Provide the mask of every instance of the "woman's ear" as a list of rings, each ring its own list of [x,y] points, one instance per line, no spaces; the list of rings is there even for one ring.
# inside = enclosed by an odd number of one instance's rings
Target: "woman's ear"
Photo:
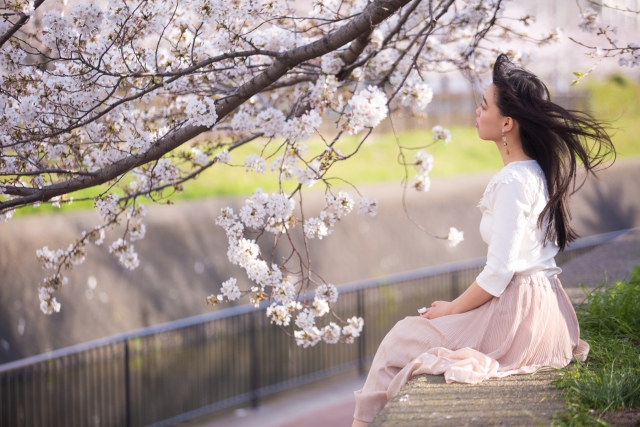
[[[504,132],[508,132],[514,128],[514,120],[510,117],[506,117],[503,121],[502,128],[504,131]]]

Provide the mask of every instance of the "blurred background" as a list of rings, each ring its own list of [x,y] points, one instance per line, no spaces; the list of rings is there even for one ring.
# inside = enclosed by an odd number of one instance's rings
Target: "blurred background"
[[[221,282],[235,276],[241,289],[251,287],[243,271],[227,262],[227,241],[223,230],[214,224],[222,206],[232,206],[236,211],[257,186],[268,192],[277,190],[277,176],[269,171],[262,175],[244,172],[244,167],[221,167],[210,169],[171,198],[175,205],[165,206],[148,203],[147,236],[135,244],[142,263],[134,272],[125,269],[108,253],[107,246],[89,247],[87,260],[69,274],[69,283],[56,295],[62,306],[61,312],[47,317],[39,311],[37,286],[45,274],[35,259],[35,249],[65,247],[100,220],[90,204],[76,203],[58,210],[47,206],[19,210],[12,221],[0,225],[0,365],[61,348],[232,307],[245,301],[214,307],[204,304],[205,296],[219,292]],[[372,218],[352,214],[338,223],[331,237],[309,241],[315,269],[328,282],[340,287],[346,284],[485,256],[487,249],[478,231],[481,214],[476,206],[491,176],[504,166],[493,142],[480,140],[473,125],[477,106],[485,87],[474,86],[457,73],[427,75],[436,95],[420,117],[399,113],[381,123],[355,158],[335,166],[332,173],[356,185],[362,195],[379,201],[378,215]],[[579,7],[597,7],[590,3],[546,0],[533,2],[512,1],[510,13],[521,11],[537,17],[530,31],[561,27],[566,34],[561,43],[529,51],[527,67],[547,83],[556,102],[568,108],[587,110],[600,120],[611,120],[618,159],[596,179],[591,176],[571,200],[574,227],[582,237],[640,227],[640,73],[637,68],[619,67],[616,59],[606,59],[588,76],[572,87],[573,72],[586,72],[598,61],[566,37],[573,36],[587,43],[602,43],[595,35],[579,31]],[[421,232],[408,218],[402,206],[402,181],[405,171],[397,162],[398,142],[410,148],[428,144],[432,139],[431,128],[439,124],[451,129],[452,141],[449,145],[437,144],[427,150],[435,156],[431,190],[426,193],[407,192],[407,204],[410,214],[431,233],[445,237],[452,226],[464,232],[464,241],[454,248]],[[314,395],[313,388],[297,389],[306,397],[299,402],[332,401],[330,396],[341,396],[337,404],[343,404],[360,380],[354,373],[363,368],[355,365],[339,373],[353,373],[343,384],[331,383]],[[622,45],[640,35],[640,15],[620,12],[606,8],[601,10],[601,21],[617,27]],[[237,412],[224,412],[214,425],[241,425],[247,400],[225,406]],[[324,194],[319,186],[305,195],[305,210],[314,216],[323,208]],[[245,156],[260,150],[255,144],[232,152],[232,164],[240,165]],[[640,0],[612,1],[608,4],[640,10]],[[359,140],[346,138],[339,147],[344,153],[355,147]],[[308,140],[310,148],[323,146],[320,138]],[[318,408],[299,403],[307,415]],[[414,302],[416,309],[431,301]],[[80,197],[92,194],[89,190],[73,196]],[[404,315],[416,314],[409,307]]]

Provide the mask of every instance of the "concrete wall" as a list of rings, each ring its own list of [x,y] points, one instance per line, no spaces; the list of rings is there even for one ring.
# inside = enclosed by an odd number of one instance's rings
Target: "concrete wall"
[[[231,277],[237,277],[241,285],[248,285],[245,274],[226,260],[226,236],[214,222],[222,206],[238,207],[244,199],[217,199],[186,202],[171,206],[148,206],[147,237],[134,245],[141,259],[141,266],[133,272],[122,268],[108,252],[107,245],[101,247],[89,246],[87,261],[69,274],[69,284],[58,292],[57,298],[62,304],[61,312],[48,317],[38,309],[37,286],[47,272],[42,270],[35,259],[35,250],[45,245],[51,248],[65,247],[86,230],[99,223],[95,212],[27,217],[0,224],[0,363],[133,329],[207,312],[213,308],[204,304],[205,296],[218,291],[221,282]],[[486,245],[482,242],[478,229],[481,216],[476,206],[493,172],[445,179],[435,179],[429,193],[408,192],[407,203],[411,215],[433,234],[446,236],[450,225],[464,231],[466,240],[454,248],[421,232],[405,215],[401,202],[402,192],[399,183],[358,186],[363,196],[379,198],[379,214],[373,218],[352,214],[336,226],[334,234],[320,241],[310,240],[314,269],[328,282],[335,284],[486,255]],[[589,178],[586,184],[571,200],[574,228],[583,236],[640,226],[640,159],[618,159],[612,167],[601,172],[598,179]],[[315,215],[322,208],[323,196],[317,192],[306,195],[304,202],[308,214]],[[98,283],[90,300],[88,281],[93,276]],[[107,239],[107,244],[119,236],[112,232]]]

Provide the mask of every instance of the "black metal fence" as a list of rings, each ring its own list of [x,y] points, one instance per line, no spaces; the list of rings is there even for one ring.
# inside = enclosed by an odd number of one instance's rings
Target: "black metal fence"
[[[305,350],[268,321],[264,307],[241,306],[151,327],[50,352],[0,366],[0,427],[75,426],[166,426],[238,404],[251,402],[255,406],[261,397],[315,380],[357,369],[364,373],[384,335],[398,321],[408,315],[415,315],[420,305],[429,301],[455,298],[473,281],[486,263],[484,257],[339,286],[340,296],[335,308],[339,316],[359,315],[365,319],[365,328],[355,344],[328,345],[321,343]],[[583,238],[555,258],[559,264],[620,235],[625,231]]]

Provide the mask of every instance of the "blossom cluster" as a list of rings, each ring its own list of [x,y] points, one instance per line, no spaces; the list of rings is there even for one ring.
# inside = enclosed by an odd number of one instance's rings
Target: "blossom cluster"
[[[578,25],[583,31],[591,33],[598,29],[599,21],[599,13],[592,8],[588,7],[578,15],[581,20]]]
[[[45,278],[38,288],[41,310],[46,314],[51,314],[60,310],[60,304],[54,296],[54,292],[59,289],[68,282],[68,278],[59,273],[62,268],[69,269],[81,264],[86,260],[87,252],[87,241],[99,246],[104,242],[107,228],[112,228],[119,223],[119,216],[126,212],[127,224],[125,231],[125,238],[117,238],[109,247],[109,252],[114,255],[122,266],[132,270],[139,266],[139,259],[131,242],[142,239],[145,235],[146,228],[142,221],[147,213],[146,208],[140,204],[127,207],[120,205],[118,196],[114,194],[108,194],[103,197],[97,197],[94,202],[100,216],[105,225],[95,227],[90,232],[82,231],[82,237],[74,244],[70,244],[66,250],[60,249],[52,250],[45,246],[36,251],[36,258],[41,264],[43,268],[56,270],[55,274]]]
[[[304,223],[304,232],[307,238],[312,239],[317,236],[320,240],[333,232],[333,228],[337,221],[351,212],[354,206],[354,200],[348,192],[344,191],[339,191],[337,197],[330,194],[326,194],[326,205],[317,217],[308,218]],[[359,202],[358,207],[358,215],[366,215],[375,216],[377,212],[378,203],[377,199],[370,200],[364,196]]]
[[[433,138],[434,141],[443,140],[445,145],[449,144],[450,143],[452,138],[449,130],[444,128],[441,126],[437,125],[432,128]]]
[[[632,68],[636,66],[640,66],[640,46],[635,43],[629,43],[627,48],[628,52],[628,56],[621,55],[618,61],[620,66],[629,66]]]
[[[387,105],[388,99],[385,93],[376,86],[371,86],[361,90],[352,97],[347,103],[352,110],[348,115],[348,120],[345,126],[350,134],[357,134],[366,127],[375,127],[388,115],[388,109]]]
[[[453,227],[451,227],[449,233],[447,237],[448,243],[450,247],[454,247],[464,240],[463,236],[464,232],[460,231]]]
[[[433,168],[434,160],[433,155],[427,153],[420,149],[414,156],[415,161],[414,165],[416,169],[416,173],[413,186],[416,190],[420,192],[424,192],[429,191],[431,183],[430,177],[428,175]]]
[[[433,98],[433,91],[427,83],[423,81],[415,70],[411,70],[401,87],[400,92],[401,97],[400,100],[402,105],[408,107],[413,107],[419,111],[423,111],[432,100]],[[392,84],[397,85],[404,76],[400,72],[396,72],[390,80]]]
[[[120,264],[129,269],[132,270],[139,266],[139,260],[137,254],[134,250],[134,246],[122,238],[118,238],[117,240],[112,243],[109,247],[109,252],[114,254],[117,257]]]
[[[298,299],[298,290],[290,275],[283,274],[284,267],[273,264],[269,265],[263,258],[257,241],[243,237],[246,229],[266,230],[276,234],[286,232],[289,226],[294,226],[296,221],[293,212],[295,204],[283,194],[275,193],[270,196],[258,189],[246,202],[237,215],[230,207],[223,208],[215,223],[224,228],[228,238],[229,246],[227,254],[230,262],[240,266],[245,270],[249,279],[257,285],[244,292],[238,287],[236,278],[232,278],[222,283],[220,294],[208,296],[204,301],[213,305],[226,301],[233,301],[248,293],[254,294],[251,300],[257,307],[264,299],[269,302],[266,313],[272,323],[284,327],[288,326],[295,315],[295,325],[299,328],[294,334],[297,344],[304,347],[313,346],[322,340],[327,343],[334,344],[340,341],[351,343],[358,337],[363,327],[363,319],[354,317],[342,328],[333,321],[320,329],[316,324],[316,319],[324,316],[330,312],[330,305],[337,302],[339,292],[334,285],[325,283],[317,287],[313,301],[309,304],[303,304]],[[328,198],[327,212],[334,214],[339,218],[353,209],[353,201],[348,194],[341,192],[337,198]]]

